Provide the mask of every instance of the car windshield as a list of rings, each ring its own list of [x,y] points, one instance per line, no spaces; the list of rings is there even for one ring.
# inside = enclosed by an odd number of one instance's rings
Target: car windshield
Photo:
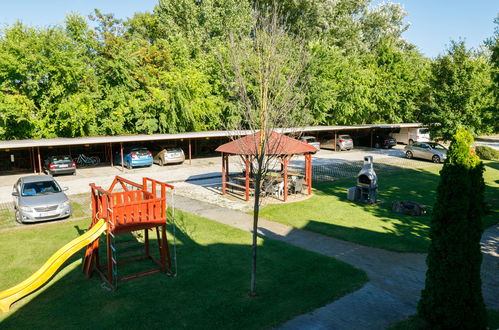
[[[132,152],[139,155],[144,155],[149,154],[149,152],[147,148],[137,148],[135,149],[131,149],[130,153],[131,152]]]
[[[425,128],[423,129],[419,129],[419,134],[428,134],[429,132],[429,130]]]
[[[23,185],[22,192],[22,196],[30,196],[41,195],[51,193],[57,193],[62,191],[59,185],[54,181],[41,181],[39,182],[32,182],[26,183]]]
[[[339,135],[339,138],[342,139],[350,139],[352,138],[348,135]]]
[[[303,137],[302,139],[307,142],[310,143],[310,142],[314,142],[316,141],[315,137]]]
[[[51,162],[54,163],[62,163],[70,161],[72,161],[72,159],[68,156],[55,156],[54,158],[53,156]]]
[[[432,147],[431,148],[438,150],[448,150],[445,147],[440,144],[436,143],[430,143],[428,144]]]

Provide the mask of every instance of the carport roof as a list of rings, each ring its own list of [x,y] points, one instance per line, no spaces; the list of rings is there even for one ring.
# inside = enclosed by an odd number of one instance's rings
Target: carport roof
[[[309,153],[313,153],[317,151],[316,148],[308,144],[287,136],[278,133],[274,131],[269,134],[266,147],[266,155],[291,155]],[[257,155],[257,149],[261,147],[259,136],[259,132],[256,133],[247,135],[238,139],[219,146],[216,150],[219,152],[237,155]]]
[[[169,140],[215,138],[249,135],[255,132],[251,131],[204,131],[202,132],[191,132],[171,134],[154,134],[132,135],[106,136],[81,137],[71,138],[32,139],[22,140],[8,140],[0,141],[0,149],[30,148],[31,147],[44,147],[71,146],[91,144],[120,143],[141,142]],[[400,124],[372,124],[341,126],[314,126],[280,129],[275,130],[280,133],[293,133],[300,132],[304,133],[319,132],[367,129],[394,128],[413,128],[423,126],[419,123],[404,123]]]

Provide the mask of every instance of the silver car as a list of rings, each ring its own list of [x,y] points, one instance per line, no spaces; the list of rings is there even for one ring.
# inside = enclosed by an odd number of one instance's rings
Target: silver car
[[[58,219],[71,216],[72,212],[72,208],[67,196],[64,192],[67,188],[62,189],[52,176],[48,175],[42,175],[38,176],[29,176],[20,178],[13,187],[14,204],[16,221],[20,223],[28,223]]]
[[[320,142],[314,137],[312,136],[302,136],[299,141],[309,144],[314,147],[318,150],[322,149],[321,148]]]
[[[440,144],[432,142],[417,142],[410,145],[404,147],[406,157],[410,159],[411,158],[421,158],[431,160],[436,163],[444,162],[447,157],[447,149]]]
[[[350,150],[354,148],[353,140],[350,135],[344,134],[337,136],[337,139],[330,139],[323,142],[322,145],[323,148],[331,149],[335,149],[338,151],[346,150]]]

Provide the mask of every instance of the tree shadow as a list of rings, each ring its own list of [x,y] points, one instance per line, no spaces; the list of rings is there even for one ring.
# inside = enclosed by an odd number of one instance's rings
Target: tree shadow
[[[360,287],[367,280],[364,273],[348,265],[314,253],[293,247],[279,241],[263,240],[259,249],[258,272],[258,297],[250,298],[248,294],[251,253],[249,234],[231,228],[227,229],[226,237],[237,237],[236,241],[247,241],[248,245],[234,243],[235,239],[229,239],[230,243],[218,243],[209,236],[210,228],[216,231],[219,227],[213,228],[203,219],[191,222],[179,212],[176,245],[178,261],[178,275],[174,279],[164,274],[157,274],[118,283],[117,291],[107,291],[97,275],[88,280],[81,270],[82,250],[65,263],[56,277],[51,279],[48,284],[27,302],[16,308],[2,323],[3,329],[38,328],[144,328],[149,327],[201,329],[212,328],[268,328],[282,323],[292,316],[305,313]],[[132,264],[127,268],[124,264],[118,267],[118,274],[140,267],[140,263]],[[170,249],[173,242],[171,234],[173,228],[169,226]],[[151,251],[158,251],[154,240],[151,244]],[[335,274],[335,281],[328,280],[328,274]]]

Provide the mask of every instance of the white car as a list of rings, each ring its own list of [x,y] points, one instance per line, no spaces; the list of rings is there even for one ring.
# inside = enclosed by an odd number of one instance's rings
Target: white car
[[[410,145],[416,142],[430,142],[430,134],[428,128],[401,128],[389,134],[389,135],[397,140],[397,142]]]

